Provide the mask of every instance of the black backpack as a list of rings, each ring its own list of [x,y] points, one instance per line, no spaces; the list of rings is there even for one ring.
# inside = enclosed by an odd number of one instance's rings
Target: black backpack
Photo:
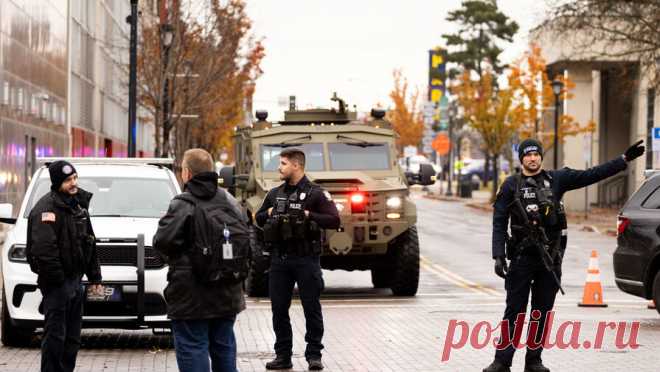
[[[198,199],[188,192],[182,193],[174,198],[191,203],[194,207],[193,218],[188,230],[190,245],[186,251],[191,263],[193,274],[198,282],[206,284],[222,283],[233,284],[241,282],[247,277],[250,266],[251,256],[249,233],[248,227],[236,210],[230,203],[222,190],[218,190],[218,194],[211,200],[205,201]],[[225,239],[225,228],[229,234],[229,238]],[[231,244],[231,248],[225,246],[227,241]]]

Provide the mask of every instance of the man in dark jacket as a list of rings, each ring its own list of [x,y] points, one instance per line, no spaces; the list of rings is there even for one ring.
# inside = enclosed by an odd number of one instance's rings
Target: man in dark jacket
[[[94,294],[104,293],[101,284],[101,272],[96,252],[95,239],[88,211],[92,194],[77,187],[78,176],[73,165],[65,161],[57,161],[48,166],[51,182],[51,191],[42,197],[31,210],[28,221],[27,256],[31,268],[38,276],[37,283],[43,297],[42,305],[45,316],[44,333],[42,344],[41,371],[56,372],[73,371],[80,344],[83,299],[84,293],[81,283],[82,275],[86,275],[91,284],[89,291]]]
[[[183,191],[196,200],[196,206],[179,198],[172,200],[165,216],[161,218],[157,232],[153,240],[154,247],[168,258],[169,269],[168,276],[168,285],[165,290],[168,315],[171,320],[178,366],[181,371],[209,372],[209,354],[211,359],[213,371],[236,372],[236,343],[233,328],[238,313],[245,309],[245,303],[242,283],[231,284],[227,283],[206,284],[197,281],[192,270],[190,250],[193,245],[190,229],[195,208],[199,208],[206,203],[213,203],[232,211],[232,215],[244,224],[246,219],[237,202],[231,195],[218,187],[218,174],[213,172],[214,164],[211,155],[203,149],[190,149],[185,152],[182,162],[182,179],[185,184]],[[223,230],[213,235],[223,236]]]
[[[521,341],[513,339],[515,329],[523,326],[517,324],[516,319],[520,313],[524,317],[531,290],[532,314],[536,312],[539,326],[535,334],[529,334],[527,341],[528,347],[525,359],[525,372],[550,372],[542,363],[541,356],[547,332],[544,328],[548,312],[552,310],[561,277],[561,265],[567,244],[567,225],[562,199],[566,192],[591,185],[614,175],[626,169],[628,163],[645,153],[640,141],[628,148],[624,154],[612,160],[586,170],[563,169],[547,171],[542,169],[543,149],[541,143],[534,139],[526,139],[519,146],[519,158],[522,166],[521,173],[508,177],[501,186],[494,205],[492,243],[492,256],[495,261],[494,272],[505,280],[506,306],[502,328],[502,344],[495,353],[495,360],[482,372],[509,372],[515,350],[514,345]],[[507,237],[510,219],[512,238]],[[510,258],[510,268],[507,264],[506,258]],[[547,268],[543,261],[543,256],[548,263]]]
[[[275,348],[276,358],[265,365],[267,369],[283,369],[292,368],[292,331],[289,315],[289,311],[294,285],[297,283],[306,321],[306,336],[307,346],[305,354],[310,370],[322,370],[321,353],[323,346],[321,342],[324,330],[320,294],[324,287],[320,262],[322,238],[320,229],[336,229],[340,227],[340,217],[330,194],[319,186],[309,181],[305,175],[305,154],[301,149],[289,148],[280,152],[279,178],[285,182],[268,193],[255,217],[258,225],[264,227],[264,236],[272,252],[269,276],[269,291],[273,316],[273,325],[276,336]],[[309,227],[300,229],[299,225]]]

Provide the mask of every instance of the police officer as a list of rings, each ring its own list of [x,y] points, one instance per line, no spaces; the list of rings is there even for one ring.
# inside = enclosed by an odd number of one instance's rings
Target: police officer
[[[263,227],[264,240],[271,252],[271,264],[269,274],[269,288],[273,318],[273,326],[276,337],[275,347],[276,359],[266,364],[266,369],[285,369],[292,368],[292,330],[288,313],[292,298],[294,284],[297,283],[306,321],[306,332],[305,339],[307,343],[305,354],[310,370],[322,370],[321,353],[323,346],[321,342],[324,330],[320,298],[320,294],[324,287],[319,256],[321,252],[322,236],[322,229],[337,229],[341,225],[337,209],[329,193],[307,179],[304,172],[305,162],[305,155],[300,149],[290,148],[280,152],[279,174],[283,184],[269,192],[255,217],[258,225]]]
[[[560,287],[561,265],[567,242],[566,218],[562,201],[564,193],[596,183],[626,169],[627,163],[642,155],[644,151],[641,140],[627,149],[623,155],[605,163],[583,171],[566,168],[550,171],[542,170],[543,147],[537,140],[527,139],[520,143],[518,150],[522,173],[508,177],[500,188],[494,205],[492,247],[492,256],[495,261],[495,273],[505,279],[506,305],[500,341],[505,347],[498,347],[492,364],[485,368],[483,372],[509,372],[514,354],[516,341],[528,343],[525,361],[525,372],[546,372],[550,370],[542,365],[541,355],[547,334],[543,330],[547,314],[553,307],[557,291]],[[523,326],[515,323],[518,313],[524,321],[530,289],[532,293],[530,318],[539,324],[537,332],[526,339],[515,340],[514,329]],[[511,216],[511,239],[506,233]],[[530,348],[529,341],[536,343],[539,347]],[[525,337],[516,331],[516,337]],[[507,257],[511,262],[507,267]],[[544,265],[544,257],[548,265]]]
[[[42,197],[30,212],[28,222],[26,255],[32,271],[38,274],[37,284],[43,296],[42,307],[45,319],[42,347],[41,372],[71,372],[75,369],[76,358],[80,345],[80,339],[84,293],[81,283],[82,275],[86,274],[91,285],[89,289],[91,294],[103,295],[103,287],[99,284],[102,278],[96,251],[95,239],[88,211],[92,194],[77,186],[78,175],[73,165],[65,161],[55,161],[48,167],[51,181],[51,191]]]

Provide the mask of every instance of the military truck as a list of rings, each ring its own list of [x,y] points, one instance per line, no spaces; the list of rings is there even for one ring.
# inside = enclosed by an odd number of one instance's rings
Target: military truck
[[[435,172],[428,163],[417,173],[404,173],[397,161],[396,134],[385,117],[385,111],[374,109],[369,119],[358,122],[356,113],[348,110],[346,103],[335,94],[332,99],[339,107],[331,109],[290,110],[285,112],[284,120],[276,123],[267,121],[268,112],[256,111],[257,121],[251,126],[240,126],[235,129],[235,166],[221,168],[220,183],[236,196],[246,209],[251,222],[269,190],[281,184],[278,169],[280,152],[285,148],[294,147],[302,149],[306,156],[306,173],[308,178],[329,192],[338,209],[341,219],[341,227],[336,230],[326,230],[321,265],[323,269],[370,270],[373,286],[379,288],[390,288],[395,296],[413,296],[417,293],[419,277],[419,243],[416,225],[416,206],[409,198],[409,186],[413,184],[429,185],[435,182]],[[268,271],[270,258],[264,247],[259,227],[254,222],[252,228],[253,256],[252,268],[245,284],[250,296],[268,296]]]

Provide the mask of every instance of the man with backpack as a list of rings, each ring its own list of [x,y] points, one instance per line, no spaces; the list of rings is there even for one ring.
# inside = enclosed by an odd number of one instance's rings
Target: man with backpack
[[[173,199],[165,216],[161,218],[153,243],[154,248],[167,257],[169,267],[168,282],[165,292],[168,316],[171,320],[177,361],[180,370],[187,372],[210,371],[209,355],[213,372],[236,372],[236,343],[233,329],[237,314],[245,309],[245,303],[242,282],[247,274],[250,254],[248,229],[245,216],[236,200],[227,192],[218,187],[218,174],[214,172],[214,163],[210,154],[202,149],[190,149],[184,153],[181,176],[184,183],[184,192]]]

